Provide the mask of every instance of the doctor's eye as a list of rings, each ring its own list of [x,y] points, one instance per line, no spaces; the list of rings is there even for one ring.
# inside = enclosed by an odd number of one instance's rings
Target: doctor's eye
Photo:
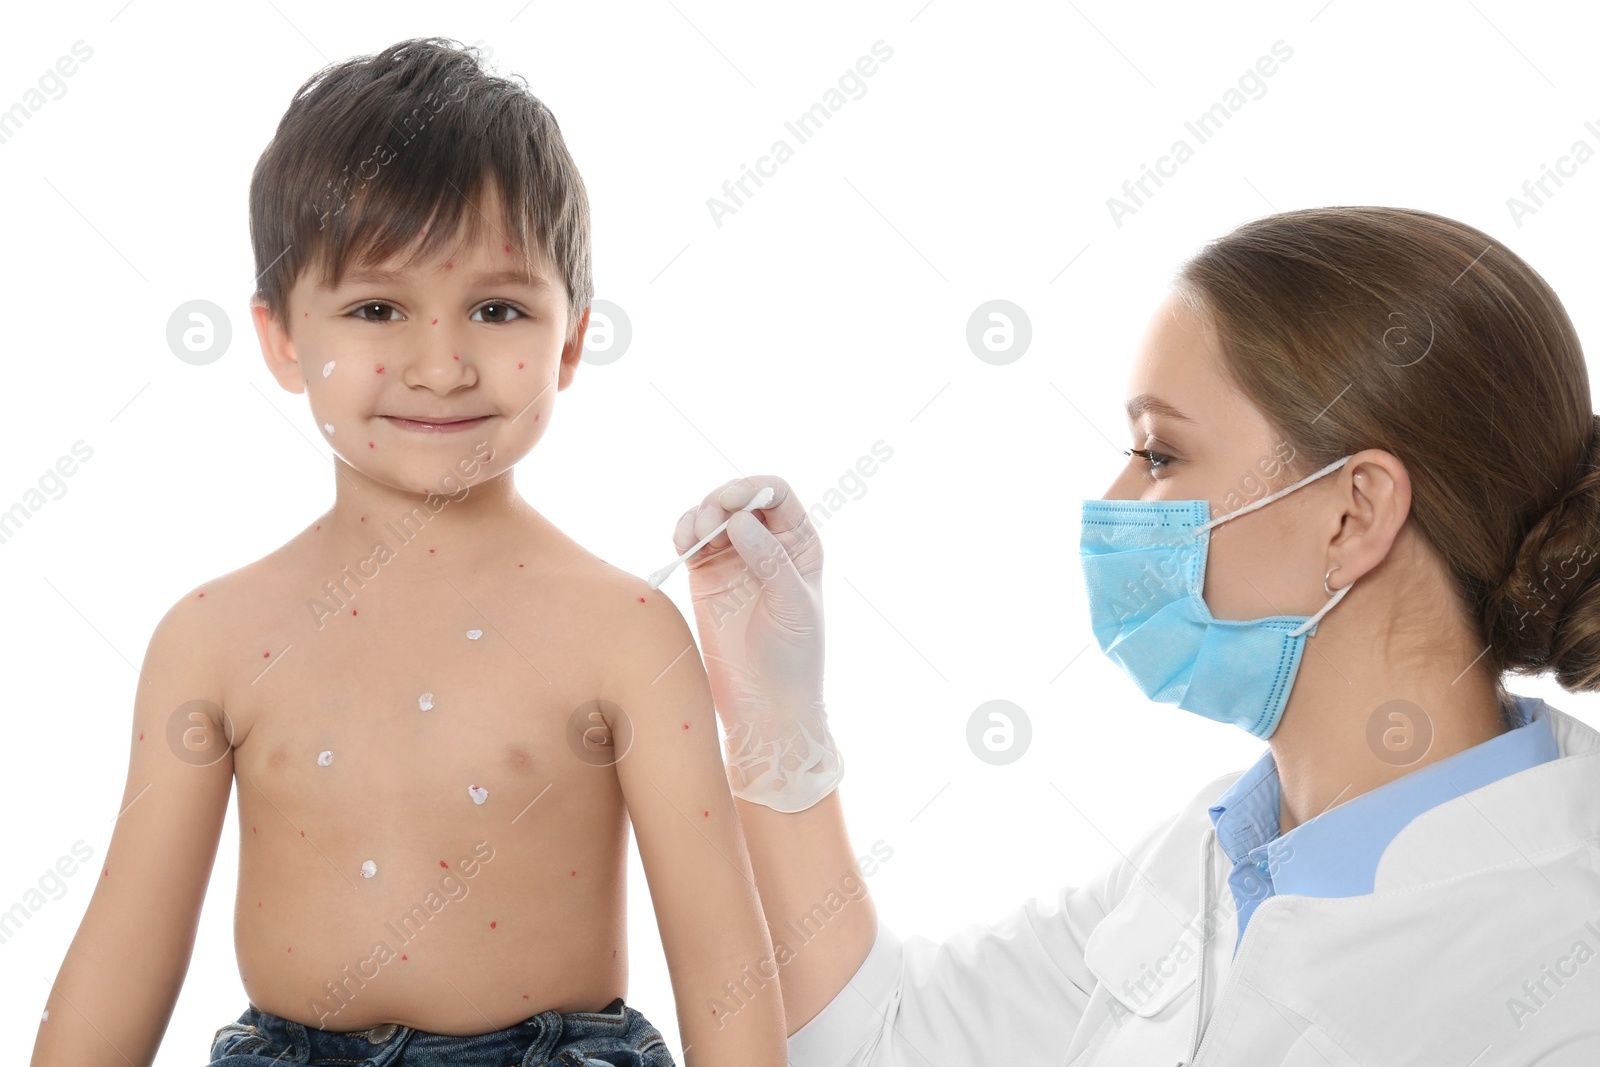
[[[1146,449],[1130,449],[1123,452],[1127,455],[1140,457],[1145,460],[1147,465],[1147,472],[1154,473],[1162,469],[1172,461],[1172,457]]]

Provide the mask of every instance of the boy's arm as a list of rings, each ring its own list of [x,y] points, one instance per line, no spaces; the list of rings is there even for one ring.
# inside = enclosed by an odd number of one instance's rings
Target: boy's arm
[[[31,1063],[36,1067],[147,1066],[154,1060],[184,980],[230,794],[233,766],[232,752],[220,720],[222,694],[210,635],[216,631],[210,604],[191,592],[162,617],[149,642],[136,692],[128,777],[106,855],[95,868],[95,891],[46,1001],[48,1018],[41,1021]]]
[[[609,669],[601,697],[617,707],[605,709],[618,752],[617,772],[636,836],[667,958],[687,1064],[696,1067],[783,1067],[787,1062],[785,1025],[774,954],[726,775],[709,685],[689,627],[673,602],[641,582],[630,582],[627,622],[616,630],[622,649]]]

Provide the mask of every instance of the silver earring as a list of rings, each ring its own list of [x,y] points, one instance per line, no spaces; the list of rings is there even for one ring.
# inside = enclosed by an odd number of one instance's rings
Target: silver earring
[[[1325,575],[1323,584],[1325,592],[1329,597],[1333,596],[1335,592],[1328,587],[1328,579],[1335,570],[1340,569],[1337,565],[1329,569]]]

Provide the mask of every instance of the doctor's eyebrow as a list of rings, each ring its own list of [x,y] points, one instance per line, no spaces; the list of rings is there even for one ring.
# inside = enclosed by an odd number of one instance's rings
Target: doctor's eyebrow
[[[1127,417],[1131,423],[1147,412],[1168,417],[1176,420],[1193,423],[1195,420],[1160,398],[1148,393],[1140,393],[1126,402]]]

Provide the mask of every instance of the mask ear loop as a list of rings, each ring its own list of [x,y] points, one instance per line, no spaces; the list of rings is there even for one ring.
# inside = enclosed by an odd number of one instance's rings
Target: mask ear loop
[[[1193,528],[1192,535],[1196,536],[1214,526],[1259,508],[1337,469],[1352,457],[1346,456],[1327,465],[1318,471],[1290,485],[1239,509],[1231,514],[1225,515]],[[1353,586],[1353,582],[1332,595],[1325,605],[1299,627],[1287,634],[1291,637],[1298,636],[1315,627],[1324,615],[1334,607]],[[1327,579],[1334,568],[1329,570],[1324,579],[1324,587],[1327,591]]]
[[[1192,532],[1195,537],[1214,526],[1262,507],[1340,467],[1352,457],[1346,456],[1331,463],[1314,473],[1257,501],[1243,507],[1230,514],[1219,517],[1194,528]]]
[[[1353,586],[1353,582],[1334,593],[1324,606],[1299,627],[1287,633],[1291,637],[1297,636],[1315,627],[1322,617],[1336,605]],[[1324,585],[1326,589],[1326,577],[1325,577]]]

